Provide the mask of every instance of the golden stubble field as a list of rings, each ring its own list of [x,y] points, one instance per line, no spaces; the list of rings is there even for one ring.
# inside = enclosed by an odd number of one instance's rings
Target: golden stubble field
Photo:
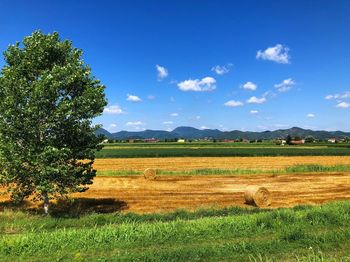
[[[350,198],[350,173],[342,172],[335,173],[288,174],[274,175],[269,174],[253,175],[229,176],[160,176],[154,181],[145,180],[142,176],[106,177],[98,176],[90,190],[82,195],[86,197],[104,197],[109,196],[126,202],[129,211],[140,212],[156,212],[174,210],[180,208],[195,209],[200,207],[215,206],[220,207],[236,205],[245,206],[243,194],[248,185],[266,186],[273,196],[272,207],[289,207],[300,204],[317,204],[330,201]],[[295,157],[187,157],[108,159],[97,159],[94,166],[98,171],[117,170],[129,170],[142,171],[148,168],[175,171],[184,171],[194,169],[245,169],[274,170],[296,165],[313,164],[328,166],[337,165],[350,165],[350,156],[299,156]]]
[[[269,190],[272,196],[272,208],[283,207],[290,207],[301,204],[319,204],[330,201],[350,199],[350,173],[318,173],[314,174],[286,174],[278,176],[273,175],[231,176],[160,176],[155,180],[147,180],[140,176],[108,177],[96,177],[94,183],[89,190],[76,196],[90,198],[112,198],[127,203],[126,211],[130,211],[140,213],[147,213],[169,211],[183,208],[193,210],[202,207],[213,207],[240,206],[247,207],[244,198],[244,191],[248,185],[264,186]]]
[[[212,168],[213,169],[253,169],[266,170],[281,169],[289,166],[307,164],[316,164],[329,166],[336,165],[350,165],[350,156],[297,156],[295,157],[178,157],[156,158],[116,158],[96,159],[94,166],[98,171],[117,170],[129,170],[142,171],[148,168],[176,171],[196,169]]]
[[[350,157],[334,156],[303,157],[199,157],[177,158],[146,158],[112,159],[97,159],[94,166],[98,171],[119,170],[129,170],[142,171],[148,168],[167,170],[180,171],[180,175],[158,176],[156,180],[147,180],[140,176],[97,176],[88,191],[80,194],[73,194],[74,198],[96,199],[102,201],[111,199],[124,203],[124,211],[129,212],[146,213],[170,211],[183,208],[192,210],[203,207],[247,206],[244,202],[244,191],[248,185],[264,186],[272,193],[272,208],[283,207],[290,207],[301,204],[319,204],[330,201],[350,199],[350,172],[279,174],[264,174],[225,176],[216,175],[212,176],[207,175],[201,176],[181,176],[181,170],[186,170],[206,168],[225,169],[254,169],[265,170],[280,169],[299,164],[338,165],[350,165]],[[9,199],[5,196],[0,196],[0,202]]]

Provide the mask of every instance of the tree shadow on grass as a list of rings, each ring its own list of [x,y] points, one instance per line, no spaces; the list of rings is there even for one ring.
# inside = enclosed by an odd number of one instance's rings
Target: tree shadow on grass
[[[65,198],[63,199],[58,199],[57,201],[53,201],[50,205],[50,210],[49,212],[52,217],[70,218],[79,217],[83,215],[95,213],[110,213],[119,212],[128,208],[127,202],[116,199],[110,198]],[[23,211],[28,212],[34,214],[44,214],[42,204],[37,205],[33,205],[33,202],[28,201],[24,201],[16,204],[9,200],[7,201],[0,201],[0,212],[5,210],[18,211]]]
[[[6,210],[16,211],[20,211],[27,210],[30,208],[30,202],[28,201],[23,201],[19,203],[14,203],[14,202],[10,200],[5,200],[7,201],[0,201],[0,212],[2,212]]]
[[[57,202],[52,204],[50,208],[50,215],[56,217],[78,217],[82,215],[94,213],[111,213],[118,212],[124,210],[128,208],[127,203],[123,201],[111,198],[74,198],[70,199],[61,199],[57,200]]]

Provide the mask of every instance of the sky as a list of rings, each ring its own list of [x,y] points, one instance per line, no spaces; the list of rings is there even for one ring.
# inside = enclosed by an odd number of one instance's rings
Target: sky
[[[92,74],[104,84],[108,103],[102,115],[93,120],[111,132],[123,130],[137,131],[146,129],[171,130],[179,126],[190,126],[202,129],[257,131],[283,129],[295,126],[317,130],[335,130],[350,131],[350,1],[298,0],[253,1],[195,0],[151,0],[47,1],[28,1],[0,0],[0,52],[5,51],[9,44],[14,44],[37,29],[45,33],[59,32],[61,40],[70,39],[75,47],[82,49],[84,62],[92,68]],[[5,64],[1,56],[0,67]]]

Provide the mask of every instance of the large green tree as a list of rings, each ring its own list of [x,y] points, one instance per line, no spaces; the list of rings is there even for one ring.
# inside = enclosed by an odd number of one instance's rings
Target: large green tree
[[[100,140],[95,134],[96,126],[92,126],[92,119],[101,114],[106,103],[103,85],[91,74],[91,70],[82,59],[82,50],[73,47],[70,40],[61,41],[58,33],[46,34],[36,31],[31,35],[24,38],[23,42],[10,45],[4,53],[5,64],[0,73],[0,185],[5,186],[14,201],[20,201],[29,197],[40,200],[44,200],[44,208],[47,213],[49,199],[75,192],[81,192],[86,190],[96,174],[92,166],[94,159],[94,151],[98,149]]]

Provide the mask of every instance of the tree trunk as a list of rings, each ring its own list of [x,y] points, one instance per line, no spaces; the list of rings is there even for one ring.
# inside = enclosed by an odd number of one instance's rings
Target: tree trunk
[[[49,198],[47,193],[46,193],[43,195],[44,199],[44,210],[45,214],[48,214],[49,212]]]

